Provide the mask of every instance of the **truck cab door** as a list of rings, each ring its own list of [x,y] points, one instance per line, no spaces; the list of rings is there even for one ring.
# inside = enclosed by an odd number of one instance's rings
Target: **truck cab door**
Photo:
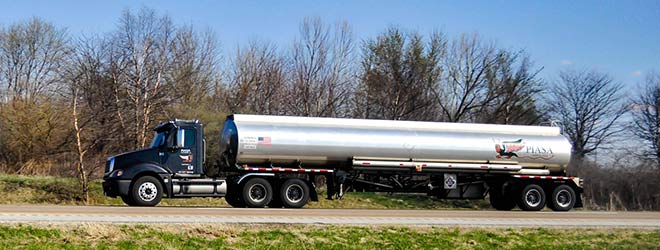
[[[180,127],[174,131],[176,131],[171,138],[173,142],[169,144],[162,158],[162,164],[166,166],[175,174],[201,174],[199,171],[201,165],[201,161],[197,144],[201,138],[197,138],[197,132],[195,127]]]

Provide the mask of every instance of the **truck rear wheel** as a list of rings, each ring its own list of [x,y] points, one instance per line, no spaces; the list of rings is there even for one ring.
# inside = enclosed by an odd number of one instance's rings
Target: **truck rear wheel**
[[[131,195],[130,199],[133,200],[135,206],[155,206],[161,201],[163,193],[163,189],[161,184],[159,180],[152,176],[142,176],[133,183],[131,190]]]
[[[245,202],[243,202],[240,196],[240,192],[239,194],[237,191],[229,190],[225,197],[225,201],[231,206],[237,208],[241,208],[246,206]]]
[[[303,181],[299,179],[287,179],[282,185],[280,189],[280,200],[283,206],[287,208],[300,208],[304,206],[308,201],[310,197],[310,193],[309,186]]]
[[[273,192],[271,186],[269,182],[262,178],[252,178],[246,182],[242,189],[242,199],[247,207],[254,208],[263,208],[271,201]]]
[[[568,211],[574,207],[576,200],[576,195],[574,190],[570,186],[566,185],[561,185],[554,188],[551,198],[550,202],[548,203],[548,207],[555,211]]]
[[[533,184],[529,184],[523,188],[518,201],[518,205],[522,210],[527,211],[540,211],[545,205],[546,200],[546,196],[544,190],[539,185]]]

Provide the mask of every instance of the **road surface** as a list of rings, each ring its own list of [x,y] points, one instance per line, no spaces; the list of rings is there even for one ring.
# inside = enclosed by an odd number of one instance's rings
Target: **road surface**
[[[229,208],[177,207],[134,207],[112,206],[47,206],[25,205],[1,205],[0,210],[0,222],[39,223],[166,223],[234,223],[257,224],[279,223],[292,224],[326,224],[436,226],[487,227],[605,227],[660,228],[660,212],[603,212],[581,211],[561,212],[485,211],[463,210],[397,210],[363,209],[263,209]]]

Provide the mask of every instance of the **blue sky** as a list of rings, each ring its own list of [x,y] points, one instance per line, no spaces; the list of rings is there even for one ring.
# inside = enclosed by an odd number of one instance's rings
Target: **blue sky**
[[[138,10],[142,6],[153,8],[162,14],[168,14],[178,23],[192,24],[201,28],[211,28],[216,32],[224,50],[232,50],[240,44],[253,39],[262,39],[285,47],[296,36],[299,22],[306,16],[319,17],[329,23],[344,20],[349,22],[360,40],[373,36],[391,26],[428,33],[434,30],[440,30],[452,37],[465,32],[476,32],[503,47],[528,51],[537,66],[543,66],[542,78],[550,79],[562,68],[595,69],[610,73],[615,78],[631,87],[642,80],[645,73],[652,70],[660,73],[660,1],[487,1],[281,1],[275,2],[237,1],[124,1],[4,1],[0,6],[0,25],[5,25],[37,16],[69,30],[72,35],[108,32],[114,28],[122,9]]]

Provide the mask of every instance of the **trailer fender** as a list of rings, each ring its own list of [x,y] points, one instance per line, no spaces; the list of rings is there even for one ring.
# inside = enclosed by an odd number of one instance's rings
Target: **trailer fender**
[[[250,173],[243,175],[239,177],[236,181],[236,184],[239,185],[249,177],[254,176],[266,176],[273,177],[276,175],[273,173]]]

